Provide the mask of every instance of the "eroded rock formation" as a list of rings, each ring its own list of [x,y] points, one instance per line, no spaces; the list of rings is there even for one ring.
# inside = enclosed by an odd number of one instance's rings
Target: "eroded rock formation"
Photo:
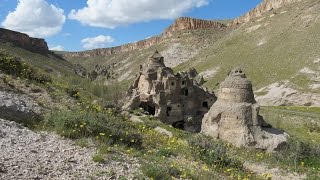
[[[124,105],[123,109],[130,110],[138,108],[142,108],[150,114],[159,118],[162,122],[194,132],[200,132],[201,120],[204,114],[208,112],[210,106],[215,102],[216,98],[213,92],[210,92],[200,86],[205,82],[198,75],[197,71],[193,68],[186,72],[182,72],[174,74],[172,69],[165,66],[164,63],[164,58],[156,51],[153,55],[149,57],[148,62],[143,66],[141,66],[139,74],[130,88],[128,92],[128,99],[126,104]]]
[[[261,16],[267,12],[273,10],[273,9],[277,9],[292,3],[294,2],[301,1],[299,0],[265,0],[255,8],[249,12],[244,15],[237,18],[231,21],[231,22],[227,25],[232,27],[235,26],[248,22],[253,19]]]
[[[29,37],[27,34],[22,33],[14,31],[8,30],[9,29],[0,28],[0,42],[5,42],[3,43],[9,42],[14,44],[15,45],[28,50],[35,52],[43,53],[47,53],[49,52],[47,44],[44,39],[34,38]]]
[[[223,83],[221,83],[217,100],[210,109],[208,113],[203,117],[201,132],[215,138],[227,141],[238,147],[243,146],[266,150],[270,152],[279,149],[286,143],[288,135],[280,130],[273,128],[264,121],[263,117],[259,115],[259,106],[255,101],[251,82],[246,77],[241,68],[237,68],[230,72],[230,73]]]

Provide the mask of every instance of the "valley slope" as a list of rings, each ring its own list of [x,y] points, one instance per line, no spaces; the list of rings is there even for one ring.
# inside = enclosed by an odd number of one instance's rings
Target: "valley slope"
[[[98,64],[106,66],[112,64],[113,66],[108,70],[113,72],[117,81],[130,83],[137,72],[140,64],[144,63],[147,57],[156,49],[165,57],[165,63],[177,71],[185,70],[194,66],[207,80],[206,86],[212,89],[217,89],[218,85],[225,77],[230,70],[237,66],[243,67],[252,81],[254,86],[255,93],[259,102],[264,105],[308,105],[319,106],[320,78],[319,74],[320,64],[320,57],[319,53],[320,45],[320,5],[319,0],[308,0],[304,1],[286,0],[277,1],[271,0],[265,0],[256,8],[244,15],[229,22],[227,26],[214,21],[197,20],[190,18],[180,18],[161,35],[135,43],[115,48],[101,49],[83,52],[65,54],[64,57],[73,63],[82,65],[88,69],[92,69]],[[113,53],[98,53],[109,51]]]

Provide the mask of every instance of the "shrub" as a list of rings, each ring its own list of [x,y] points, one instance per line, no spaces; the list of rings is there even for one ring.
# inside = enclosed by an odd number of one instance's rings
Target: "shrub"
[[[52,82],[52,80],[50,76],[43,73],[39,70],[31,67],[27,64],[26,63],[22,63],[20,59],[9,55],[2,52],[0,52],[0,71],[1,69],[4,73],[12,75],[18,77],[27,79],[38,82],[43,84],[48,82]]]
[[[105,161],[103,155],[99,154],[96,154],[92,156],[92,160],[95,162],[99,163],[103,163]]]
[[[290,138],[290,139],[286,146],[283,150],[276,153],[274,153],[274,157],[278,160],[279,160],[295,167],[298,165],[302,162],[303,162],[304,166],[316,167],[320,167],[320,145],[317,145],[306,142],[304,142],[298,139],[292,138]]]
[[[108,114],[93,112],[74,110],[76,111],[53,111],[47,115],[44,121],[44,126],[55,131],[59,134],[68,138],[77,139],[85,137],[94,137],[98,140],[110,144],[121,144],[125,145],[129,147],[135,147],[139,148],[142,144],[142,139],[134,125],[129,122],[123,118],[109,113]]]
[[[200,159],[209,165],[216,165],[221,168],[226,167],[230,167],[238,169],[243,169],[242,163],[238,160],[230,158],[227,153],[227,149],[226,145],[219,141],[215,141],[211,138],[201,134],[196,134],[198,135],[193,136],[188,139],[188,143],[193,147],[191,149],[193,153],[192,153],[195,157]]]
[[[141,168],[142,171],[146,176],[156,180],[159,180],[172,179],[172,177],[178,177],[181,175],[181,171],[176,168],[172,167],[165,166],[161,164],[159,164],[155,162],[154,162],[150,164],[144,164]]]

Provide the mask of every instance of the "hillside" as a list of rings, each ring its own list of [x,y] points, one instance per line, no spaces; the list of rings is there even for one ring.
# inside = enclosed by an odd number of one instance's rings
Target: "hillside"
[[[178,19],[160,35],[144,40],[116,47],[99,49],[81,52],[55,52],[49,51],[45,40],[30,37],[25,34],[0,28],[0,179],[183,179],[259,179],[320,179],[320,107],[308,107],[319,106],[320,78],[320,41],[320,0],[295,1],[291,0],[265,0],[261,5],[241,17],[228,21],[203,20],[183,17]],[[225,139],[211,137],[204,134],[186,131],[185,125],[192,125],[195,116],[201,115],[202,111],[210,112],[203,116],[210,117],[209,122],[221,121],[222,132],[229,132],[231,138],[252,138],[249,144],[239,146]],[[251,132],[266,129],[275,137],[279,134],[285,134],[286,138],[285,143],[278,144],[279,148],[269,152],[263,147],[254,147],[257,141]],[[216,93],[219,107],[208,108],[215,97],[204,102],[203,93],[194,93],[200,90],[216,90],[223,80],[221,91]],[[163,117],[183,120],[177,126],[163,123],[156,113],[155,105],[162,106]],[[123,102],[126,98],[124,94],[140,69],[140,76],[127,94],[127,98],[134,104],[141,108],[124,109]],[[207,88],[200,87],[204,82],[194,69],[177,75],[165,65],[173,68],[175,72],[189,69],[193,67],[205,78]],[[277,144],[277,139],[271,139],[266,132],[260,136],[262,143]],[[155,50],[159,50],[163,57],[158,52],[149,58],[148,68],[139,68]],[[260,109],[253,96],[252,85],[260,105],[270,105]],[[196,109],[200,110],[192,117],[190,111]],[[179,119],[177,114],[181,112],[182,107],[186,109]],[[219,111],[218,115],[212,115],[210,110]],[[237,128],[245,125],[245,132]],[[245,69],[237,68],[229,73],[236,65]],[[147,92],[138,95],[141,89]],[[209,123],[207,126],[217,132]],[[150,96],[150,92],[159,93]],[[150,85],[156,88],[150,90]]]
[[[111,65],[112,67],[107,69],[116,75],[116,79],[121,82],[124,81],[133,80],[133,78],[139,69],[139,65],[144,63],[148,56],[150,56],[155,50],[159,50],[165,57],[165,64],[170,67],[174,67],[189,60],[196,55],[202,49],[204,49],[229,32],[225,24],[214,21],[210,21],[188,18],[178,18],[174,24],[166,29],[161,35],[133,43],[117,47],[80,52],[70,53],[64,54],[64,58],[75,64],[80,64],[91,71],[98,64],[107,67]]]
[[[200,26],[194,26],[190,23],[179,19],[161,35],[141,42],[149,42],[147,46],[135,46],[129,50],[121,51],[111,54],[97,54],[98,50],[92,50],[91,55],[73,56],[80,53],[65,54],[65,58],[74,63],[79,63],[87,68],[91,69],[97,64],[107,65],[115,63],[111,70],[116,76],[118,81],[131,80],[138,68],[154,50],[158,49],[165,58],[165,63],[179,71],[194,67],[203,74],[207,81],[206,86],[216,90],[217,85],[230,70],[237,66],[243,67],[252,81],[260,103],[267,105],[282,105],[287,104],[320,106],[318,99],[320,90],[319,75],[318,71],[320,58],[318,54],[320,35],[318,30],[320,26],[319,9],[319,1],[315,0],[299,1],[283,0],[281,1],[265,1],[252,11],[228,23],[228,27],[219,24],[216,28],[208,28],[213,21],[201,21]]]

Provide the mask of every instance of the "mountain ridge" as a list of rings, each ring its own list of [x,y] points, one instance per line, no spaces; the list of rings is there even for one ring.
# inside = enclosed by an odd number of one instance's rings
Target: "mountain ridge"
[[[255,18],[261,17],[264,14],[271,10],[280,8],[292,3],[297,2],[302,0],[265,0],[256,7],[247,13],[237,18],[236,18],[229,23],[228,24],[229,27],[233,27],[241,24],[246,23]]]
[[[204,20],[195,18],[185,17],[181,17],[176,19],[174,23],[170,26],[161,34],[160,35],[149,38],[132,43],[130,43],[114,47],[106,48],[102,48],[85,51],[73,52],[69,52],[63,55],[66,57],[87,57],[106,56],[120,53],[143,49],[148,48],[163,41],[166,38],[171,37],[174,32],[184,30],[207,29],[216,29],[223,30],[227,28],[228,27],[224,24],[217,21],[209,20]]]

